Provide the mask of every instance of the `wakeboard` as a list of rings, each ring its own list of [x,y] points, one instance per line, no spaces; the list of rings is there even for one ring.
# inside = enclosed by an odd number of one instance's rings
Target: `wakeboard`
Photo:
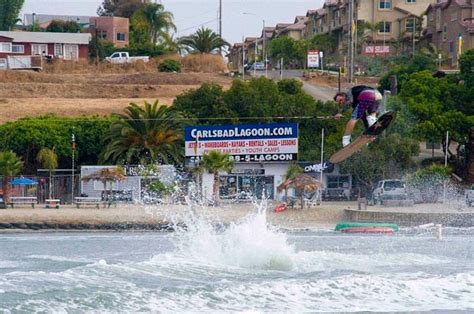
[[[388,128],[395,118],[397,113],[393,112],[387,112],[378,118],[377,122],[373,125],[364,131],[364,133],[358,137],[348,145],[338,151],[331,156],[329,160],[331,163],[336,164],[341,162],[347,159],[356,153],[360,151],[370,143],[374,141],[384,130]]]

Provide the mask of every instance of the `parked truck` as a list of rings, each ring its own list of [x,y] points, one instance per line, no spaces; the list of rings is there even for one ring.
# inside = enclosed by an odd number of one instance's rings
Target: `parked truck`
[[[472,187],[466,189],[465,192],[465,197],[467,206],[471,207],[473,203],[474,205],[474,185],[470,186]]]
[[[139,61],[142,61],[146,63],[150,60],[148,56],[136,56],[130,57],[128,52],[116,52],[111,55],[112,56],[106,57],[106,61],[116,64],[120,64],[131,63]]]

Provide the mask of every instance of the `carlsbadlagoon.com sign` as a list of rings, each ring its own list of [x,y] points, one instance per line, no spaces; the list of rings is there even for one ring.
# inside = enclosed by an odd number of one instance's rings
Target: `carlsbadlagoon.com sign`
[[[211,126],[194,126],[185,128],[185,153],[187,164],[200,162],[202,156],[213,150],[228,154],[233,161],[238,162],[283,162],[296,161],[298,152],[298,127],[296,123],[273,123],[269,124],[253,124],[233,125]]]

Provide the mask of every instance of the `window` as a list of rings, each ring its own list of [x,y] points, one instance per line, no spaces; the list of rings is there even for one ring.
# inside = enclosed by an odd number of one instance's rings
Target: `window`
[[[125,41],[125,33],[120,33],[120,32],[116,34],[116,40],[119,41]]]
[[[391,33],[391,22],[381,22],[380,24],[379,33]]]
[[[434,16],[433,12],[429,12],[428,15],[428,17],[429,21],[433,21],[434,20]]]
[[[449,43],[449,51],[450,53],[454,53],[454,43],[455,42],[451,41]]]
[[[79,57],[79,46],[77,45],[64,44],[64,59],[67,60],[77,60]]]
[[[392,1],[390,0],[380,0],[379,3],[379,9],[391,9],[392,7]]]
[[[457,12],[455,11],[451,13],[451,21],[456,21],[457,19]]]
[[[19,53],[23,54],[24,52],[24,45],[12,45],[12,53]]]
[[[408,33],[412,33],[414,30],[414,18],[409,18],[406,20],[405,31]]]
[[[58,43],[55,43],[54,48],[54,56],[63,56],[63,48],[62,44]]]
[[[444,41],[447,40],[447,33],[448,29],[446,24],[444,25],[443,26],[443,39]]]
[[[327,188],[330,189],[336,189],[349,188],[349,176],[328,176],[327,179]]]
[[[406,0],[406,3],[409,4],[416,4],[416,0]]]
[[[48,53],[48,48],[46,44],[32,44],[32,55],[47,55]]]
[[[12,52],[12,47],[11,43],[0,43],[0,52]]]
[[[97,34],[97,38],[100,39],[107,39],[107,32],[105,31],[98,31]]]

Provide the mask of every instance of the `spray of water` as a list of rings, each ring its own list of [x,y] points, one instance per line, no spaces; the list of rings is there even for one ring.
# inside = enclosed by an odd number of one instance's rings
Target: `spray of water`
[[[205,217],[205,208],[190,203],[186,215],[180,217],[185,224],[185,228],[177,227],[177,231],[171,236],[177,248],[177,253],[204,264],[214,264],[251,269],[258,269],[287,271],[293,268],[292,256],[294,256],[294,247],[288,244],[286,234],[280,232],[273,227],[268,225],[266,217],[267,203],[264,199],[260,202],[254,201],[255,211],[241,220],[219,228]]]

